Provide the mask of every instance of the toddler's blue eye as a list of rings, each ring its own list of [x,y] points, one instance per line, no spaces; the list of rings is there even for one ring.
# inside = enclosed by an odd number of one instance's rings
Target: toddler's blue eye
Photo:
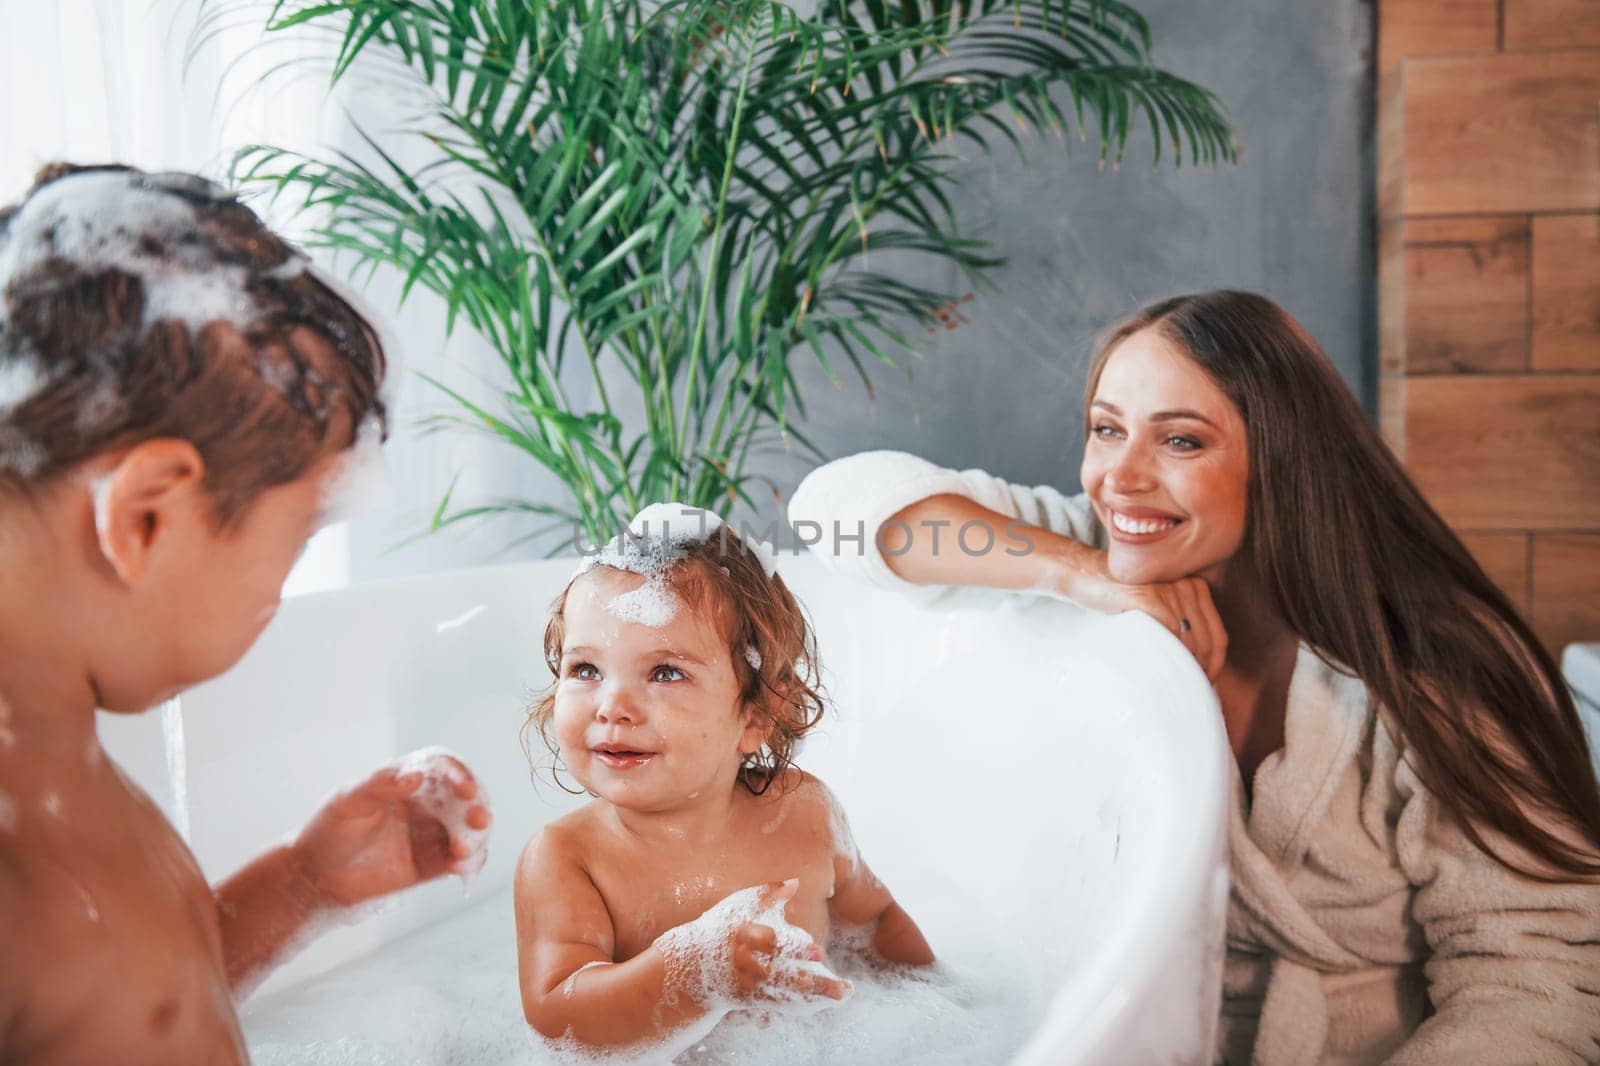
[[[598,680],[599,670],[592,664],[584,662],[573,665],[569,671],[569,675],[579,680]]]
[[[663,664],[654,668],[651,675],[652,681],[663,682],[669,682],[683,678],[683,673],[675,667]]]

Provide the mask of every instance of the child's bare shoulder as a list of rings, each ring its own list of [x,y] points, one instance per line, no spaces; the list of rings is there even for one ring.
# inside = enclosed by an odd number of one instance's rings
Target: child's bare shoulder
[[[526,885],[542,879],[584,869],[597,826],[595,804],[588,804],[546,824],[528,840],[518,861],[516,879],[519,891]]]
[[[799,838],[814,838],[831,842],[835,834],[838,805],[832,793],[820,779],[795,767],[790,767],[756,799],[765,821],[762,826],[763,832]]]

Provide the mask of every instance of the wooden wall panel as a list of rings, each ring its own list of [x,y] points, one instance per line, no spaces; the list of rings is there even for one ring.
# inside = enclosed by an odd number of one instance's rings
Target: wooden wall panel
[[[1498,0],[1432,0],[1428,2],[1413,0],[1389,0],[1378,5],[1378,70],[1387,75],[1405,57],[1496,51],[1498,45],[1499,21]]]
[[[1408,216],[1598,210],[1600,204],[1600,61],[1594,53],[1577,51],[1407,60],[1397,80],[1403,83],[1399,98],[1404,144],[1397,203],[1391,207]]]
[[[1540,534],[1533,539],[1533,626],[1549,650],[1558,654],[1565,645],[1576,641],[1600,639],[1600,533],[1579,534]]]
[[[1404,222],[1405,278],[1404,370],[1409,374],[1525,370],[1528,348],[1529,225],[1525,216],[1507,218],[1423,219]]]
[[[1530,612],[1530,597],[1529,536],[1525,534],[1490,534],[1462,533],[1461,539],[1486,573],[1511,599],[1526,618]]]
[[[1554,375],[1409,377],[1405,380],[1405,461],[1416,482],[1454,528],[1481,531],[1600,529],[1600,375]]]
[[[1504,0],[1504,45],[1507,50],[1557,49],[1580,47],[1600,47],[1600,0]],[[1402,8],[1416,5],[1410,0],[1385,5]]]
[[[1533,219],[1533,248],[1532,301],[1534,320],[1530,358],[1535,369],[1600,370],[1600,214],[1543,216]],[[1600,433],[1600,412],[1595,413]]]

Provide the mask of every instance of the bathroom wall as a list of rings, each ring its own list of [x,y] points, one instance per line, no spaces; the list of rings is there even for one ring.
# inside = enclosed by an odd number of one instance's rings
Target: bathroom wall
[[[1379,7],[1381,205],[1380,312],[1382,324],[1381,417],[1387,436],[1425,492],[1556,653],[1569,641],[1600,639],[1600,5],[1592,0],[1384,0]]]

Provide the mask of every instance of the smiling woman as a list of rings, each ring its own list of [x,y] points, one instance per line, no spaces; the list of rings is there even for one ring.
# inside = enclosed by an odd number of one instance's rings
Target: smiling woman
[[[1462,1061],[1593,1062],[1600,1052],[1600,800],[1573,704],[1547,651],[1412,484],[1307,332],[1280,308],[1255,294],[1224,291],[1172,298],[1147,308],[1107,333],[1087,375],[1083,495],[1010,485],[980,471],[951,472],[898,452],[863,453],[813,471],[791,501],[791,521],[879,531],[877,550],[824,556],[834,567],[890,587],[934,586],[933,597],[951,599],[951,585],[1035,591],[1107,611],[1144,610],[1184,642],[1213,680],[1237,763],[1230,839],[1234,884],[1219,1054],[1228,1062],[1429,1064]],[[916,532],[976,524],[1021,531],[1034,551],[940,552],[938,539]]]

